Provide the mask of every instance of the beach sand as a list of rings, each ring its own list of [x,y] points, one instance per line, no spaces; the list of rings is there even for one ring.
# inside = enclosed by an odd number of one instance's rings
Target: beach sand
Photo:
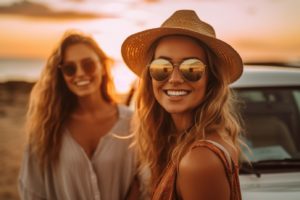
[[[24,130],[24,126],[25,118],[29,96],[29,94],[33,84],[24,82],[9,82],[5,83],[0,83],[0,200],[16,200],[20,199],[18,195],[17,182],[20,166],[23,154],[24,147],[26,142],[26,136]]]

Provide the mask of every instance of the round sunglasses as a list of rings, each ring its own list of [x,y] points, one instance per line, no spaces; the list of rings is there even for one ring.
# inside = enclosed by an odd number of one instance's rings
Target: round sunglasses
[[[79,61],[80,65],[80,66],[87,75],[92,75],[95,71],[97,67],[97,62],[99,61],[96,61],[90,58],[85,58]],[[59,67],[63,73],[64,74],[67,76],[73,76],[76,74],[77,68],[77,64],[74,62],[67,62],[60,65],[59,66]]]
[[[179,70],[183,78],[188,81],[194,82],[200,80],[203,75],[204,74],[206,65],[200,60],[195,58],[190,58],[182,61],[181,63],[177,64],[179,66]],[[150,74],[152,78],[158,81],[164,81],[169,78],[173,71],[175,66],[175,64],[170,61],[166,59],[162,58],[159,58],[152,61],[149,66]]]

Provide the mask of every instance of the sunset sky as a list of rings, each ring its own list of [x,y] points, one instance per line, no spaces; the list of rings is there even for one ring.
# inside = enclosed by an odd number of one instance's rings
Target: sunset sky
[[[29,5],[20,0],[0,0],[0,59],[31,58],[46,59],[59,40],[64,31],[68,29],[79,29],[93,35],[105,51],[116,60],[117,65],[123,65],[120,53],[120,47],[123,40],[132,33],[149,28],[157,27],[177,9],[193,9],[197,12],[201,19],[209,23],[215,28],[218,38],[223,39],[234,47],[241,55],[244,61],[277,61],[300,62],[300,0],[253,0],[249,1],[241,0],[127,0],[41,0],[29,1],[36,3]],[[134,76],[121,67],[117,67],[118,74],[126,73],[128,77],[121,80],[129,82]],[[45,6],[40,8],[40,4]]]

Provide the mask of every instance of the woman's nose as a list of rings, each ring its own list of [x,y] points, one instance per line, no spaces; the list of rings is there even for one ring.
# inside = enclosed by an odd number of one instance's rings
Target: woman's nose
[[[184,81],[184,80],[181,75],[180,73],[180,69],[179,71],[178,67],[175,67],[172,72],[169,78],[168,82],[171,83],[183,83]]]
[[[85,70],[84,72],[83,66],[80,65],[82,64],[76,63],[76,76],[80,76],[85,75]]]

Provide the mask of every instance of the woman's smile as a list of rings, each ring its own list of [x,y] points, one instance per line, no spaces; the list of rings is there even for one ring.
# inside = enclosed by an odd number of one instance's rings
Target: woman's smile
[[[87,86],[91,83],[91,79],[82,79],[80,80],[75,80],[74,83],[77,87]]]
[[[187,90],[180,90],[172,89],[168,89],[163,91],[167,94],[165,95],[167,95],[171,97],[176,96],[184,96],[188,95],[191,91]]]

